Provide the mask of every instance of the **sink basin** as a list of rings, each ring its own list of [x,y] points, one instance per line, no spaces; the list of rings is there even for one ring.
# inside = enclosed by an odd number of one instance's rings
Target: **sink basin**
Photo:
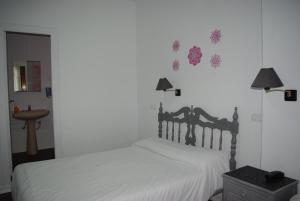
[[[13,116],[15,119],[24,120],[35,120],[43,117],[48,115],[49,114],[49,110],[43,109],[37,109],[35,110],[25,111],[21,111],[13,114]]]

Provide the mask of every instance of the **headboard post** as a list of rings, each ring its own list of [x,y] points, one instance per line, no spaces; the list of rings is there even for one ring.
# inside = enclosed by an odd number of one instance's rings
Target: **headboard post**
[[[189,137],[188,143],[185,144],[191,144],[192,146],[196,146],[196,138],[195,131],[196,121],[195,121],[196,119],[194,117],[194,113],[193,109],[194,111],[193,104],[190,109],[189,120],[189,128],[191,124],[192,126],[191,133],[189,133],[188,137]],[[190,130],[188,131],[190,132]]]
[[[230,170],[232,170],[236,169],[236,158],[235,160],[236,152],[236,147],[237,139],[236,139],[238,132],[239,125],[238,120],[237,107],[235,107],[235,110],[233,116],[233,122],[232,126],[233,126],[231,130],[232,135],[231,144],[230,161]]]
[[[162,117],[163,113],[163,109],[161,101],[160,104],[158,116],[158,123],[159,121],[158,130],[158,134],[159,138],[162,138],[162,124],[163,118]]]

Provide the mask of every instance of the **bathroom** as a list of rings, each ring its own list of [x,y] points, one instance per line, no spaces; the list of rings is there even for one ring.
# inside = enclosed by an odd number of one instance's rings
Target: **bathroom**
[[[6,40],[8,89],[10,112],[10,128],[11,140],[12,164],[13,168],[20,163],[37,161],[50,159],[54,159],[54,140],[53,117],[52,101],[51,74],[51,37],[48,35],[34,34],[11,32],[6,32]]]

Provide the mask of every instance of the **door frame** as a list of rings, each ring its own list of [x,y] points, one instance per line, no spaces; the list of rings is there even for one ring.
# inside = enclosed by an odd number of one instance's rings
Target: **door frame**
[[[57,33],[55,28],[36,26],[27,25],[11,24],[0,24],[0,129],[1,133],[0,138],[0,159],[1,163],[0,167],[3,171],[2,170],[3,175],[0,174],[1,181],[5,181],[4,187],[0,182],[0,192],[10,191],[10,177],[12,173],[12,162],[11,157],[12,153],[11,148],[10,125],[9,114],[8,90],[7,69],[6,41],[6,32],[19,32],[24,33],[43,34],[50,35],[51,45],[51,66],[52,92],[53,117],[54,131],[55,158],[59,158],[63,156],[62,145],[61,125],[60,121],[61,117],[60,111],[60,91],[59,86],[60,86],[59,53]]]

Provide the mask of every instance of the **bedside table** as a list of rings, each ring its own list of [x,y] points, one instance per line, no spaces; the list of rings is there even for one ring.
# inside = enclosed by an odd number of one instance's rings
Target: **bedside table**
[[[275,182],[269,183],[265,181],[264,175],[268,173],[268,172],[249,166],[246,166],[230,172],[225,173],[223,176],[223,201],[288,201],[291,197],[297,193],[297,189],[298,181],[287,177]]]

